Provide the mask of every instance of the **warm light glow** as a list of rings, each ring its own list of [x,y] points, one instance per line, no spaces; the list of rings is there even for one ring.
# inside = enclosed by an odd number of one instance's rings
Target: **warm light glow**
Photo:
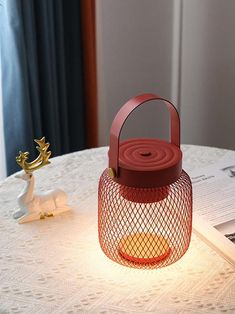
[[[119,252],[122,257],[133,262],[142,263],[153,263],[162,260],[168,256],[170,252],[170,248],[167,241],[163,236],[146,232],[148,233],[142,232],[138,232],[140,233],[131,234],[122,238],[119,244]]]

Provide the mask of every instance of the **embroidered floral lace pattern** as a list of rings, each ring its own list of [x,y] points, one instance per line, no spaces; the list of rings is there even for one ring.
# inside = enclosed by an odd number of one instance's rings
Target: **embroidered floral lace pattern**
[[[24,186],[24,182],[11,176],[0,184],[0,313],[111,313],[157,313],[161,314],[172,313],[235,313],[235,269],[215,252],[193,234],[189,250],[177,263],[162,269],[150,270],[143,270],[128,268],[115,263],[108,259],[102,252],[99,246],[97,234],[97,189],[99,176],[107,166],[107,148],[99,148],[75,153],[52,159],[52,164],[35,173],[36,183],[36,191],[45,191],[55,188],[63,188],[68,194],[72,211],[59,216],[26,224],[20,225],[11,217],[17,206],[16,198]],[[184,169],[187,170],[207,165],[218,160],[223,157],[226,151],[214,148],[184,145]],[[231,156],[235,158],[235,152],[230,152]]]

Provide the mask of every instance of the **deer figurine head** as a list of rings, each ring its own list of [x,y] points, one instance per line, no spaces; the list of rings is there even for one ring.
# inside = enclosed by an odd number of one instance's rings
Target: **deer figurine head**
[[[24,170],[24,172],[16,175],[15,177],[22,179],[27,182],[26,186],[23,190],[18,197],[18,202],[20,209],[16,212],[15,212],[13,217],[20,223],[28,222],[33,220],[42,219],[46,217],[50,217],[62,212],[67,211],[70,209],[67,204],[67,196],[64,191],[59,190],[49,191],[40,195],[34,195],[34,179],[33,172],[37,170],[50,163],[49,159],[51,155],[51,151],[48,150],[50,144],[45,142],[45,137],[37,140],[33,140],[39,145],[35,148],[38,150],[39,154],[37,158],[31,162],[28,162],[29,154],[28,152],[20,152],[16,159],[17,164]]]
[[[39,152],[38,156],[35,160],[31,162],[27,162],[29,154],[29,152],[19,152],[19,156],[16,157],[16,161],[21,168],[25,170],[26,173],[30,174],[34,171],[50,163],[49,159],[51,155],[51,151],[47,151],[50,145],[50,143],[46,143],[45,138],[46,137],[42,137],[42,138],[38,140],[37,139],[33,140],[40,146],[36,146],[36,148]]]

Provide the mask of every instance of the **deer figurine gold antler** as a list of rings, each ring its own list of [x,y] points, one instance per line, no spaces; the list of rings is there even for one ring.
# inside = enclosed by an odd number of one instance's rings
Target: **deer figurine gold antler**
[[[38,156],[35,160],[31,162],[27,162],[29,154],[28,152],[19,152],[19,156],[16,157],[16,161],[21,168],[25,170],[26,173],[31,173],[36,170],[50,163],[49,159],[51,155],[51,151],[47,151],[49,147],[50,144],[45,142],[45,137],[41,137],[43,138],[36,140],[38,139],[33,140],[40,146],[35,147],[39,152]]]
[[[24,170],[24,172],[16,175],[17,178],[21,178],[27,182],[26,186],[18,197],[18,202],[20,209],[14,214],[14,218],[18,219],[18,222],[21,223],[27,222],[57,215],[58,214],[70,210],[69,206],[67,204],[67,196],[65,192],[61,190],[57,190],[49,191],[40,195],[34,195],[33,191],[34,189],[34,179],[33,172],[50,163],[49,159],[51,155],[51,151],[48,150],[50,144],[45,142],[45,137],[41,137],[43,138],[34,141],[38,144],[37,149],[39,153],[38,157],[31,162],[27,162],[29,156],[29,152],[19,152],[19,156],[16,157],[16,161],[20,167]]]

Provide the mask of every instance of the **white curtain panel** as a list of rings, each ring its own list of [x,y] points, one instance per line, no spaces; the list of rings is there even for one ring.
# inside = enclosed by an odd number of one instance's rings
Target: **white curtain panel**
[[[234,104],[235,94],[235,38],[234,34],[235,24],[235,0],[229,0],[223,1],[219,0],[183,0],[182,15],[181,73],[180,90],[180,97],[182,136],[182,142],[202,145],[222,147],[221,148],[235,149],[235,108]]]
[[[1,62],[0,64],[0,180],[4,179],[6,176],[6,167],[5,152],[4,135],[3,120],[2,95],[2,85],[1,68]]]

